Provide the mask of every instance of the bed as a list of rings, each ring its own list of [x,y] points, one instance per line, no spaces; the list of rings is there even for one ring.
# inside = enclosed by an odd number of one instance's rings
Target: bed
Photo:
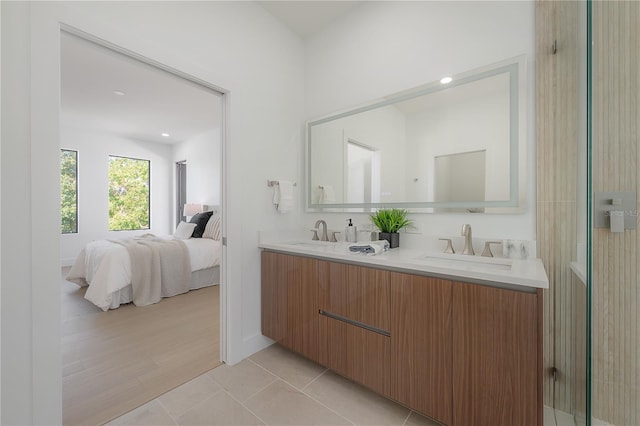
[[[197,226],[188,226],[186,235],[181,222],[173,236],[163,237],[147,234],[132,238],[116,240],[99,240],[88,243],[79,254],[66,277],[67,280],[82,287],[89,286],[84,297],[104,311],[117,308],[122,304],[133,302],[137,307],[159,302],[161,299],[219,283],[221,248],[218,219],[217,233],[206,233],[201,231],[198,237],[192,238],[191,228],[197,235]],[[215,228],[209,225],[215,218],[209,217],[202,229]],[[183,236],[178,233],[182,228]]]

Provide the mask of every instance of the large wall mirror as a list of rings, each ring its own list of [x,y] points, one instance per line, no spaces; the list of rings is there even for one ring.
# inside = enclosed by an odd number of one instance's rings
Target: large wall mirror
[[[358,107],[307,122],[307,210],[364,212],[383,207],[403,207],[415,212],[513,213],[521,210],[524,190],[525,102],[525,57],[518,57],[420,86]]]

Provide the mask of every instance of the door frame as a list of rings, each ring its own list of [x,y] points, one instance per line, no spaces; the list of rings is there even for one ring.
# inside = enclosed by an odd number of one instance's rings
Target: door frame
[[[220,142],[221,167],[220,202],[222,249],[221,251],[220,273],[220,360],[227,363],[227,344],[228,340],[227,331],[229,327],[227,322],[228,302],[227,279],[227,247],[226,243],[227,235],[227,219],[228,170],[227,159],[228,152],[229,100],[230,94],[229,90],[174,68],[98,37],[67,24],[60,22],[60,32],[65,32],[114,51],[202,87],[219,95],[221,99]]]

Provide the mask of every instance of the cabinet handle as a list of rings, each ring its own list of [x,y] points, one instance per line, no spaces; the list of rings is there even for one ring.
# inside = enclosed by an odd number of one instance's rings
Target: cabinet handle
[[[321,309],[319,310],[319,314],[333,319],[353,325],[385,336],[390,337],[391,336],[390,332],[383,330],[379,328],[368,325],[342,316],[325,311]]]

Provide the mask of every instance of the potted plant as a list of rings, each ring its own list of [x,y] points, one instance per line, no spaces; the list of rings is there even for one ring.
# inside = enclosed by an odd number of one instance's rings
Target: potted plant
[[[399,235],[398,231],[403,228],[412,226],[412,221],[407,218],[408,211],[404,209],[394,208],[385,208],[371,214],[370,219],[375,226],[380,230],[379,239],[388,241],[391,248],[395,248],[399,246]]]

